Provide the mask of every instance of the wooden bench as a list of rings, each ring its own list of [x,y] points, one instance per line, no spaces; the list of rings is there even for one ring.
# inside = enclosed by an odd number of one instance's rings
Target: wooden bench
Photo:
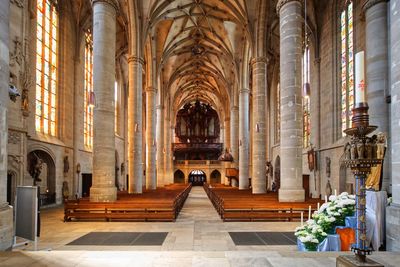
[[[283,203],[278,201],[278,196],[276,193],[253,195],[250,190],[239,190],[235,188],[224,186],[211,187],[207,184],[204,184],[204,188],[213,205],[221,217],[225,221],[300,221],[302,211],[305,219],[308,214],[309,205],[313,211],[317,209],[317,204],[320,200],[311,199],[303,203]]]
[[[191,189],[191,185],[177,185],[146,192],[142,195],[130,195],[125,192],[119,193],[117,202],[90,202],[88,198],[65,202],[64,206],[64,221],[79,220],[100,220],[113,221],[117,220],[130,221],[175,221]]]

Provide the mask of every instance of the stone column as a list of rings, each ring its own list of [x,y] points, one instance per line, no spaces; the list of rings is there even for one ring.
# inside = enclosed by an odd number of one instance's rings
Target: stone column
[[[303,21],[302,14],[302,0],[278,0],[277,9],[280,19],[280,67],[281,101],[281,184],[279,192],[279,201],[284,202],[289,202],[304,201],[305,197],[302,185],[302,137],[303,133],[302,129],[303,125],[302,102],[301,75],[302,41],[303,41],[302,30]]]
[[[162,186],[165,185],[164,177],[165,173],[164,162],[165,147],[164,142],[164,108],[161,104],[156,107],[157,119],[156,139],[157,151],[157,157],[156,161],[157,167],[157,183]]]
[[[164,141],[165,152],[163,152],[165,172],[164,177],[165,184],[168,184],[173,183],[172,162],[171,144],[172,142],[172,131],[170,125],[170,120],[169,117],[165,118],[164,127]]]
[[[142,72],[143,60],[135,56],[130,56],[128,60],[129,91],[128,102],[128,148],[129,182],[128,189],[129,193],[142,193],[142,189],[143,183],[142,178],[143,174],[142,155],[142,138],[143,134],[142,119]]]
[[[250,90],[246,88],[240,90],[239,95],[239,189],[249,189],[249,96]]]
[[[391,79],[390,83],[391,89],[391,140],[392,149],[387,153],[391,152],[392,164],[391,168],[392,182],[392,189],[393,203],[386,209],[386,247],[388,251],[400,251],[400,241],[399,237],[400,227],[400,148],[400,14],[399,10],[400,6],[400,0],[390,0],[390,29],[391,39],[390,46],[391,52],[390,75]]]
[[[116,18],[116,14],[118,7],[118,2],[113,0],[93,0],[93,81],[94,91],[96,98],[96,105],[94,109],[93,126],[94,133],[93,140],[93,184],[90,190],[90,201],[97,202],[102,202],[115,201],[117,196],[116,194],[117,190],[115,186],[115,108],[114,97],[115,69]]]
[[[229,152],[232,153],[231,146],[231,138],[230,123],[230,119],[228,118],[227,117],[224,121],[224,127],[225,131],[224,133],[225,137],[224,142],[224,147],[227,148],[228,148]],[[221,183],[227,185],[229,185],[229,181],[227,177],[225,176],[221,178]],[[228,168],[230,168],[231,164],[232,163],[226,162],[225,161],[223,165],[225,169]]]
[[[265,99],[267,83],[267,58],[255,58],[253,62],[253,110],[252,114],[253,118],[253,125],[251,130],[253,139],[252,154],[252,190],[253,194],[266,193],[266,127],[266,116],[265,107],[266,103]]]
[[[13,208],[8,205],[6,197],[7,197],[7,172],[8,154],[7,150],[8,138],[7,109],[9,98],[8,92],[9,84],[9,17],[10,1],[0,1],[0,82],[0,251],[8,250],[11,249],[13,242]]]
[[[387,14],[387,0],[369,0],[364,4],[366,28],[366,84],[367,86],[370,124],[378,126],[378,131],[388,133],[388,113],[389,107],[386,101],[386,95],[388,84],[388,37]],[[388,171],[389,163],[389,157],[386,157],[383,168],[383,189],[388,189],[390,184]]]
[[[219,142],[223,144],[224,144],[224,126],[221,126],[220,129],[220,137]],[[224,148],[223,149],[224,151]]]
[[[156,189],[157,185],[156,168],[156,112],[155,108],[156,104],[156,95],[157,89],[149,86],[146,90],[146,189],[150,189],[152,190]]]
[[[236,106],[231,107],[230,125],[231,153],[233,157],[234,161],[232,163],[232,168],[236,168],[238,167],[239,157],[239,142],[238,138],[239,118],[238,114],[239,108]]]

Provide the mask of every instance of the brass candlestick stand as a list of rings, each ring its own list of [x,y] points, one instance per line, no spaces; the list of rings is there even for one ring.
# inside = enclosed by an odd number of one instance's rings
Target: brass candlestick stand
[[[353,110],[352,127],[345,130],[344,132],[351,137],[351,141],[345,145],[345,163],[348,168],[350,168],[355,177],[356,183],[356,214],[357,218],[356,243],[351,247],[356,256],[341,256],[337,258],[337,266],[384,266],[365,257],[373,252],[369,246],[368,246],[366,238],[366,181],[367,175],[371,172],[371,168],[382,162],[382,159],[377,159],[377,155],[374,143],[377,139],[372,139],[366,136],[378,128],[374,126],[369,125],[368,104],[366,103],[358,103]]]

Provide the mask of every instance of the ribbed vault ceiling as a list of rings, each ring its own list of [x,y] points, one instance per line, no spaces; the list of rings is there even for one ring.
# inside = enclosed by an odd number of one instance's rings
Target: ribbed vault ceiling
[[[176,109],[192,99],[199,99],[216,106],[227,103],[231,96],[233,88],[238,81],[239,66],[245,45],[249,38],[248,21],[246,7],[243,0],[190,0],[168,1],[155,1],[149,11],[149,20],[147,32],[155,40],[157,48],[156,56],[163,85],[163,89],[170,93]]]

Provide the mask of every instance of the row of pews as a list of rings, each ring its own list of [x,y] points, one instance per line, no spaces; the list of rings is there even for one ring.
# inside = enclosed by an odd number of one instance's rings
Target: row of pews
[[[187,198],[191,189],[191,184],[172,184],[155,190],[144,191],[143,194],[129,194],[126,192],[118,192],[117,201],[113,202],[90,202],[88,198],[84,198],[65,202],[64,207],[64,222],[75,220],[94,220],[117,221],[175,221]]]
[[[308,219],[309,205],[313,213],[317,208],[317,203],[322,200],[316,199],[309,199],[302,203],[284,202],[279,202],[277,193],[259,194],[252,194],[250,190],[239,190],[235,188],[222,185],[210,185],[205,183],[203,186],[206,193],[223,221],[301,221],[301,212],[303,212],[304,220]]]

